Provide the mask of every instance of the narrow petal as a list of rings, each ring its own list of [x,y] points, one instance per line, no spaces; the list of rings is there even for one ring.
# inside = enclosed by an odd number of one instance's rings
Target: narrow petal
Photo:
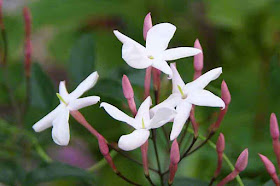
[[[119,121],[120,121],[124,122],[133,127],[136,128],[135,123],[135,119],[127,115],[114,106],[104,102],[103,101],[100,105],[100,107],[103,107],[108,114],[113,118]]]
[[[175,116],[177,112],[176,113],[175,109],[167,108],[160,108],[155,114],[151,121],[150,120],[150,125],[148,126],[149,130],[151,128],[158,128],[174,119]]]
[[[225,106],[225,104],[223,100],[219,97],[215,95],[209,91],[205,90],[199,90],[192,92],[186,99],[189,103],[200,106],[216,107],[220,107],[224,108]]]
[[[52,137],[55,143],[59,145],[64,146],[68,145],[70,139],[69,122],[69,110],[67,109],[63,109],[62,111],[53,122]]]
[[[172,78],[173,74],[172,75],[172,71],[170,67],[166,61],[162,60],[155,59],[152,64],[153,67],[159,70],[168,75],[169,75],[169,78]]]
[[[72,99],[76,99],[80,97],[82,95],[87,91],[93,87],[96,83],[99,77],[98,73],[97,72],[96,70],[95,72],[94,72],[88,76],[85,80],[81,82],[75,90],[70,94],[71,98]]]
[[[40,132],[52,126],[52,124],[53,120],[54,120],[61,110],[62,106],[60,105],[55,108],[55,109],[45,116],[40,120],[34,124],[32,128],[37,132]]]
[[[123,44],[128,43],[132,44],[139,48],[146,48],[144,47],[140,44],[132,39],[119,32],[118,30],[114,30],[113,32],[118,39],[118,40],[122,42]]]
[[[182,102],[181,95],[177,93],[173,93],[175,94],[172,94],[165,100],[151,109],[150,108],[150,112],[151,116],[154,116],[157,111],[161,108],[167,108],[174,109],[180,102],[181,100]]]
[[[168,45],[176,30],[176,27],[173,25],[169,23],[161,23],[154,26],[148,31],[146,41],[146,47],[149,51],[158,52],[163,52],[168,46]]]
[[[192,106],[192,105],[185,100],[179,104],[176,109],[177,113],[177,114],[174,119],[173,125],[170,137],[171,142],[172,141],[179,136],[180,133],[185,123],[189,117]]]
[[[143,46],[139,47],[137,47],[137,45],[130,43],[132,42],[126,42],[128,43],[124,43],[122,49],[122,57],[128,65],[134,68],[139,69],[143,69],[148,67],[152,65],[152,60],[147,57],[145,49]]]
[[[191,90],[198,89],[203,89],[212,81],[218,78],[222,72],[222,68],[221,67],[213,69],[202,75],[198,78],[192,82],[188,83],[184,88],[184,92],[190,92]]]
[[[70,102],[70,104],[68,106],[69,109],[72,110],[78,110],[85,107],[96,104],[96,103],[100,101],[100,97],[96,96],[90,96],[88,97],[76,99]]]
[[[59,92],[60,96],[64,99],[68,99],[67,98],[69,94],[66,88],[65,81],[61,81],[59,85]]]
[[[179,93],[180,95],[180,92],[178,86],[181,86],[179,87],[184,88],[185,84],[177,70],[176,65],[177,64],[173,63],[171,64],[170,65],[171,69],[173,73],[172,82],[172,93]]]
[[[187,57],[193,56],[198,54],[201,53],[201,50],[191,47],[177,47],[179,48],[174,48],[165,50],[163,53],[163,59],[167,61],[174,60]]]
[[[129,151],[133,150],[143,145],[148,139],[150,134],[149,130],[142,129],[138,129],[127,135],[125,135],[121,136],[118,142],[118,145],[122,150]]]
[[[150,112],[149,114],[151,103],[152,105],[152,101],[150,96],[148,96],[143,102],[140,106],[138,110],[137,114],[135,118],[138,122],[138,128],[142,128],[142,119],[144,120],[144,124],[148,124],[148,123],[150,120]]]

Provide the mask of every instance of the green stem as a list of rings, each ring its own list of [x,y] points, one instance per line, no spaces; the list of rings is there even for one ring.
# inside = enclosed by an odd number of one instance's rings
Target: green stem
[[[226,162],[232,171],[234,170],[234,166],[229,159],[225,153],[223,153],[223,158]],[[244,186],[244,185],[239,175],[237,175],[236,179],[240,186]],[[216,149],[216,147],[215,143],[214,143],[210,140],[207,141],[207,142],[210,146],[211,147],[214,149]],[[206,137],[203,136],[199,134],[198,137],[199,138],[202,140],[206,140]],[[190,133],[194,134],[194,131],[193,130],[189,128],[188,131]]]
[[[98,162],[86,170],[88,170],[90,172],[94,172],[101,168],[107,164],[107,162],[105,158],[104,158]],[[113,150],[112,151],[111,149],[110,154],[112,158],[113,159],[117,154],[117,152]]]

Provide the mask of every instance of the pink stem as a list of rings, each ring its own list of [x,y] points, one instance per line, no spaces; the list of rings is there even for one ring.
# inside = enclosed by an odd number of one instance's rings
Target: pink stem
[[[144,94],[146,99],[150,94],[150,90],[151,78],[151,74],[152,68],[151,66],[146,69],[145,79],[144,84],[145,92]]]
[[[234,179],[239,173],[236,169],[232,172],[221,181],[217,186],[223,186]]]
[[[222,167],[223,153],[221,152],[222,153],[218,152],[218,155],[217,168],[214,175],[215,179],[219,174],[220,172]]]
[[[274,139],[273,140],[273,146],[274,152],[276,156],[277,162],[279,168],[280,170],[280,145],[279,140],[280,139],[276,138]]]
[[[25,24],[25,63],[24,61],[25,67],[25,72],[27,77],[30,77],[31,61],[32,46],[31,43],[31,15],[30,10],[26,7],[24,7],[23,12]]]

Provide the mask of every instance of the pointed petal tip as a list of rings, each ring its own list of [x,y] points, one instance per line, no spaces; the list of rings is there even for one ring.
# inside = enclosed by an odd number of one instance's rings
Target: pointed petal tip
[[[270,133],[272,138],[274,139],[278,139],[279,137],[279,130],[277,118],[275,114],[276,113],[272,113],[270,117]]]
[[[202,50],[202,49],[199,39],[197,38],[194,43],[194,47],[198,49]]]
[[[259,153],[258,154],[261,160],[265,166],[268,173],[271,174],[275,174],[276,170],[272,162],[265,156]]]
[[[128,77],[125,75],[123,75],[122,82],[123,93],[126,99],[130,99],[134,98],[134,92],[131,84]]]

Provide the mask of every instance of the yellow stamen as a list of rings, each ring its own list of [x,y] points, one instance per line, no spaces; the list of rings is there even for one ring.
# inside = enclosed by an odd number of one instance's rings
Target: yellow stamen
[[[144,119],[142,117],[142,126],[143,130],[145,127],[144,123]]]
[[[177,85],[178,88],[182,96],[183,98],[184,96],[184,94],[182,88],[181,89],[180,85]]]
[[[60,101],[62,101],[66,106],[67,104],[60,94],[58,93],[56,93],[56,94]]]
[[[147,57],[150,59],[154,59],[154,57],[150,55],[150,56]]]

